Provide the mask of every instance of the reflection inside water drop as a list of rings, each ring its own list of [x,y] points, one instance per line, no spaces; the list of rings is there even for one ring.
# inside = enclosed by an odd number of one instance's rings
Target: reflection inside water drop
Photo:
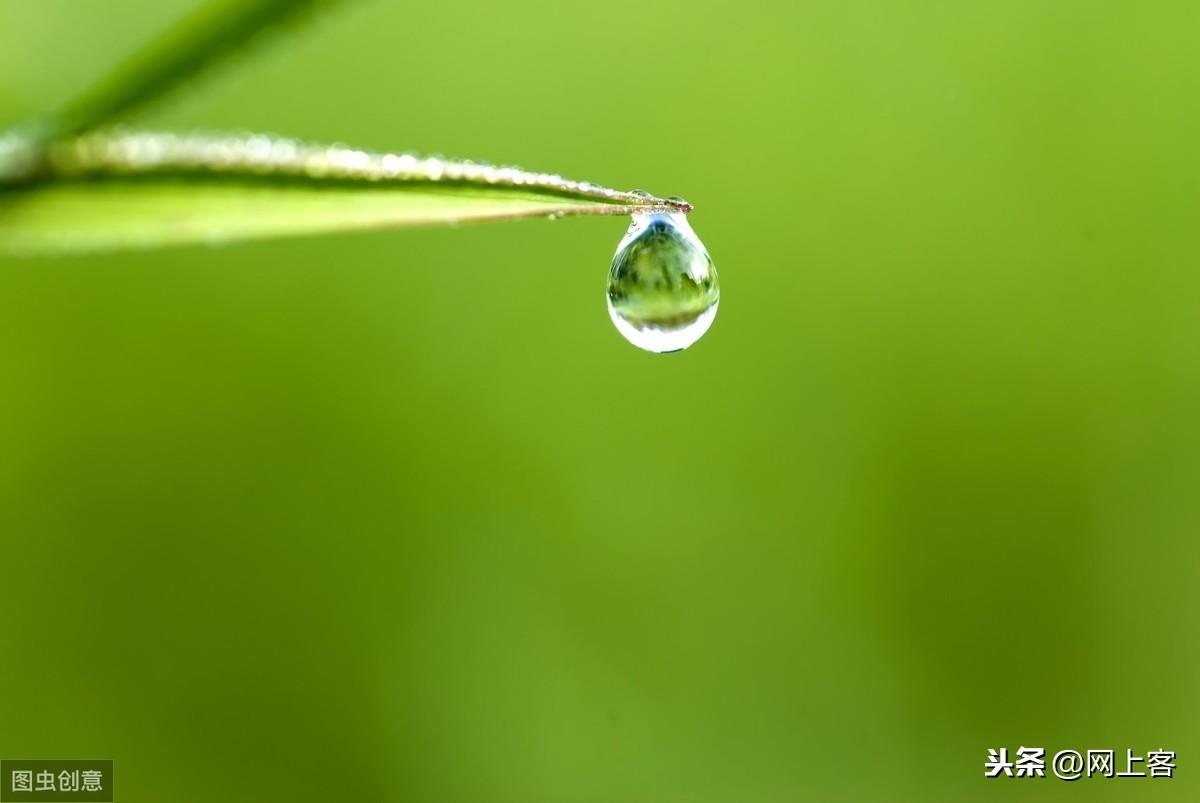
[[[704,246],[682,213],[648,213],[635,215],[617,250],[609,274],[607,294],[609,313],[616,327],[626,339],[639,348],[660,353],[679,351],[693,344],[707,331],[716,315],[719,299],[719,288],[716,270]]]

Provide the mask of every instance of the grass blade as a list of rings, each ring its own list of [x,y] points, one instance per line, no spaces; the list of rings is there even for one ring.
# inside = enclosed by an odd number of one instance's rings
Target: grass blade
[[[135,133],[111,135],[95,134],[55,144],[46,149],[35,179],[0,185],[0,203],[0,251],[25,255],[141,249],[193,244],[221,244],[250,239],[372,228],[421,226],[474,221],[574,215],[610,215],[655,210],[687,213],[692,207],[681,199],[665,199],[515,168],[405,154],[378,154],[337,146],[317,146],[259,135],[240,137]]]

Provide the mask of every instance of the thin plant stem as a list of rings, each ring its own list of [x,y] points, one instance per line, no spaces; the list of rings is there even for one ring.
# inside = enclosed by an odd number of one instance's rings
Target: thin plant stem
[[[32,136],[42,142],[63,139],[109,124],[139,107],[168,93],[182,82],[218,62],[266,30],[298,17],[320,5],[328,5],[342,0],[212,0],[180,20],[159,36],[134,53],[58,113],[30,127]]]

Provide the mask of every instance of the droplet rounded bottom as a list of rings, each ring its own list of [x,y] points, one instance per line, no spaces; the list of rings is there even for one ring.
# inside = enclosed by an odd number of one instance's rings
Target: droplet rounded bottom
[[[644,350],[659,353],[668,353],[682,351],[698,341],[708,330],[715,318],[719,304],[715,303],[688,323],[662,326],[651,324],[635,325],[621,316],[610,300],[607,305],[610,317],[618,331],[632,344]]]

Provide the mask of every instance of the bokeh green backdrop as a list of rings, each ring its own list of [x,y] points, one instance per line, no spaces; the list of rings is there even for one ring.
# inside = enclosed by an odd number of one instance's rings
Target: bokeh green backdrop
[[[116,759],[119,801],[732,801],[1197,800],[1200,607],[1200,282],[1197,4],[1076,2],[480,3],[364,3],[232,64],[138,121],[148,126],[267,131],[310,139],[508,162],[619,186],[686,196],[723,279],[722,309],[710,334],[687,353],[655,357],[625,344],[606,319],[602,287],[622,220],[586,219],[375,233],[108,257],[0,262],[0,756]],[[190,4],[181,0],[0,0],[0,110],[12,121],[60,103]],[[1174,780],[983,779],[986,748],[1177,750]]]

